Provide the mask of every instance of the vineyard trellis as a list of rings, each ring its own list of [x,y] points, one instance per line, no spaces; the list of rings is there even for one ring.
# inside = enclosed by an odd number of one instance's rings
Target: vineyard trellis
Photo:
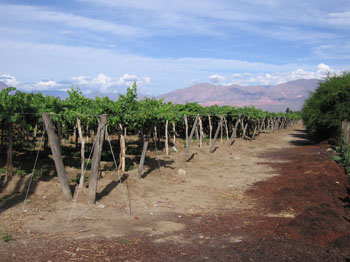
[[[126,135],[134,135],[139,136],[141,156],[140,157],[138,174],[141,179],[149,141],[152,137],[156,146],[162,140],[165,150],[165,154],[169,155],[169,144],[173,144],[174,151],[178,151],[176,144],[178,138],[183,139],[185,145],[183,160],[188,161],[187,156],[190,150],[191,142],[194,137],[199,140],[199,146],[203,147],[203,141],[208,140],[211,153],[215,152],[215,146],[220,134],[220,140],[224,143],[223,137],[226,136],[227,144],[222,146],[232,146],[237,139],[253,140],[259,133],[276,131],[294,124],[300,119],[299,115],[293,112],[281,113],[272,113],[251,107],[240,108],[229,106],[217,106],[203,107],[196,103],[176,104],[166,103],[162,100],[147,98],[137,101],[137,88],[135,83],[125,95],[121,95],[117,101],[112,101],[106,97],[102,98],[89,99],[83,96],[79,88],[72,88],[68,93],[69,97],[64,100],[50,96],[44,96],[40,93],[34,94],[23,93],[13,88],[4,89],[0,93],[0,110],[1,146],[0,150],[1,158],[6,160],[6,168],[4,173],[1,177],[1,185],[5,186],[8,180],[13,174],[13,168],[12,157],[14,144],[24,147],[29,148],[31,143],[35,143],[37,137],[40,132],[38,128],[44,121],[48,135],[45,139],[47,149],[49,141],[57,172],[65,198],[70,201],[72,197],[67,176],[65,172],[61,152],[62,139],[66,141],[72,137],[74,138],[74,146],[77,150],[80,143],[80,162],[81,174],[79,180],[79,187],[83,187],[86,146],[90,144],[94,145],[92,161],[89,178],[89,190],[88,203],[95,203],[99,166],[106,128],[108,126],[112,135],[116,135],[119,146],[119,163],[117,168],[123,174],[126,169],[126,153],[127,148]],[[6,158],[2,156],[6,152]]]

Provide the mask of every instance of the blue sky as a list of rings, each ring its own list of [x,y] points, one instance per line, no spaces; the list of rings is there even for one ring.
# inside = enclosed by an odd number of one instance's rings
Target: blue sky
[[[328,72],[337,73],[350,70],[350,0],[344,0],[214,0],[171,0],[88,0],[12,1],[0,0],[0,80],[24,90],[43,90],[47,89],[66,90],[72,86],[78,86],[86,93],[102,92],[106,94],[122,92],[136,80],[141,94],[156,95],[201,82],[209,82],[217,84],[270,85],[302,78],[321,78],[326,76]]]

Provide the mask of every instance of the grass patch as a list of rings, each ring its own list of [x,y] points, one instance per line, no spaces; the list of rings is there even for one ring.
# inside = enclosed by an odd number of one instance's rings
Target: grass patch
[[[0,231],[0,236],[1,242],[7,243],[8,242],[12,240],[14,240],[14,239],[9,233]]]

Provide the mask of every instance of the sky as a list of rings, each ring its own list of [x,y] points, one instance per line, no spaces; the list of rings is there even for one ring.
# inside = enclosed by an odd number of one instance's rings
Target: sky
[[[198,83],[207,82],[223,85],[235,84],[246,85],[271,85],[298,79],[323,78],[330,74],[336,74],[350,70],[350,0],[200,0],[62,0],[38,1],[0,0],[0,81],[25,91],[38,90],[68,90],[72,87],[80,87],[85,94],[103,93],[107,95],[111,93],[123,93],[133,82],[137,82],[139,93],[147,95],[158,95]]]

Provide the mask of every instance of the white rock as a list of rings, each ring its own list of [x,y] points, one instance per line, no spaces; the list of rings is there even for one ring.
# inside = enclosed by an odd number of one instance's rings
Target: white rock
[[[181,175],[186,175],[186,171],[185,170],[180,168],[178,171],[178,174]]]

